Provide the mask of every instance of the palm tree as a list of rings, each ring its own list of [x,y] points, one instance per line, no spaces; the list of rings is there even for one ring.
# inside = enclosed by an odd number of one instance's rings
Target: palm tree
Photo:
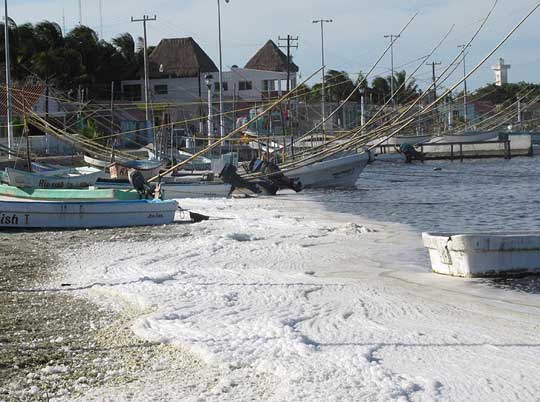
[[[417,98],[419,94],[418,86],[415,79],[408,79],[405,70],[394,73],[394,87],[396,90],[395,98],[397,103],[406,103],[411,101]],[[392,78],[390,75],[386,80],[390,83]]]
[[[119,53],[123,56],[127,63],[134,64],[136,63],[136,50],[135,41],[132,35],[128,33],[124,33],[112,39],[112,43],[116,48]]]
[[[371,84],[373,94],[375,95],[376,101],[379,104],[384,104],[389,97],[391,92],[389,80],[382,77],[376,77],[372,82],[372,86]]]
[[[37,43],[36,44],[39,50],[45,51],[49,51],[55,49],[60,48],[64,46],[64,40],[61,27],[56,23],[48,21],[44,21],[35,25],[33,30],[34,34],[34,38]]]

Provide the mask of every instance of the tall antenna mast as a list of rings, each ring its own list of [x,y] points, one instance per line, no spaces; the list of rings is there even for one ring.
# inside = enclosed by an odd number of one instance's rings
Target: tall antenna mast
[[[5,0],[5,17],[4,30],[5,40],[5,56],[6,78],[6,93],[7,97],[6,101],[7,111],[7,119],[8,141],[8,158],[12,160],[12,156],[11,152],[14,145],[13,131],[12,112],[11,82],[10,56],[9,35],[9,28],[8,5],[7,0]]]
[[[99,13],[100,31],[100,37],[103,41],[104,38],[103,29],[103,7],[102,0],[99,0]]]
[[[65,38],[66,32],[66,27],[65,10],[65,6],[63,3],[62,8],[62,29],[63,35]]]
[[[82,25],[83,21],[82,20],[82,0],[78,0],[79,19],[79,25]]]

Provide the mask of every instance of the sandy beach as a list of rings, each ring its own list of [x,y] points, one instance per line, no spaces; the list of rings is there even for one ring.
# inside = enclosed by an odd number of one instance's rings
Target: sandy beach
[[[540,366],[537,332],[540,325],[540,300],[536,294],[498,289],[483,282],[452,279],[431,275],[418,233],[403,225],[369,221],[354,215],[332,212],[305,196],[295,204],[294,197],[285,195],[272,199],[183,201],[183,207],[210,214],[214,220],[196,225],[176,225],[160,228],[97,232],[72,232],[81,239],[59,246],[56,274],[40,280],[41,288],[84,303],[90,303],[107,318],[108,323],[88,338],[99,339],[101,330],[114,335],[120,321],[124,330],[104,342],[119,349],[92,360],[106,378],[81,387],[71,376],[69,391],[49,398],[61,401],[292,401],[533,401],[538,399],[540,384],[535,373]],[[36,396],[44,391],[37,382]],[[69,361],[53,365],[71,367]],[[131,350],[128,357],[118,351]]]

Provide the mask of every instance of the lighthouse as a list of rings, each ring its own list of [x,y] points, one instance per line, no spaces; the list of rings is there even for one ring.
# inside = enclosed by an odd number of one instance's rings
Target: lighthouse
[[[498,64],[492,67],[493,72],[494,70],[495,76],[495,83],[497,86],[501,86],[508,83],[508,71],[511,67],[511,65],[505,64],[504,58],[500,58]]]

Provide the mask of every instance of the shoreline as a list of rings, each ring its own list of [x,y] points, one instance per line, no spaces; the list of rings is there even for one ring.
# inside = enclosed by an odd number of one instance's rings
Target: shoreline
[[[474,283],[433,276],[410,253],[422,247],[419,237],[405,225],[366,220],[363,216],[333,211],[317,200],[285,205],[277,199],[183,201],[183,207],[212,215],[213,220],[197,225],[71,233],[79,240],[59,253],[62,263],[50,284],[69,283],[77,297],[117,316],[128,316],[122,327],[129,336],[118,345],[123,353],[129,349],[133,353],[117,367],[123,367],[146,352],[129,346],[133,339],[155,347],[157,361],[143,364],[143,370],[127,373],[113,372],[107,382],[96,382],[77,398],[61,397],[55,400],[106,401],[129,400],[185,400],[225,401],[277,399],[314,401],[338,396],[343,400],[387,400],[397,400],[396,395],[431,400],[447,393],[451,400],[459,400],[461,385],[473,390],[477,384],[457,371],[444,372],[438,369],[474,356],[473,372],[481,376],[485,358],[481,349],[496,344],[495,356],[504,362],[495,374],[501,383],[500,398],[485,399],[481,393],[473,394],[480,400],[498,401],[509,395],[503,375],[526,374],[509,358],[516,356],[535,365],[536,345],[527,334],[539,322],[540,310],[537,297],[487,289]],[[532,395],[540,386],[531,378],[523,391]],[[503,326],[513,329],[508,334],[490,335]],[[448,321],[448,326],[441,327],[440,320]],[[354,378],[362,380],[351,385]]]
[[[118,236],[113,230],[105,231],[30,232],[4,232],[0,238],[0,317],[0,401],[10,402],[23,400],[50,401],[76,400],[93,388],[108,386],[122,386],[136,381],[151,368],[166,364],[177,371],[197,371],[203,365],[195,356],[180,349],[167,345],[145,341],[137,337],[131,329],[134,320],[145,313],[133,310],[129,305],[118,311],[101,305],[79,295],[77,290],[70,290],[70,285],[58,280],[58,254],[49,250],[81,250],[93,236],[110,237]]]

